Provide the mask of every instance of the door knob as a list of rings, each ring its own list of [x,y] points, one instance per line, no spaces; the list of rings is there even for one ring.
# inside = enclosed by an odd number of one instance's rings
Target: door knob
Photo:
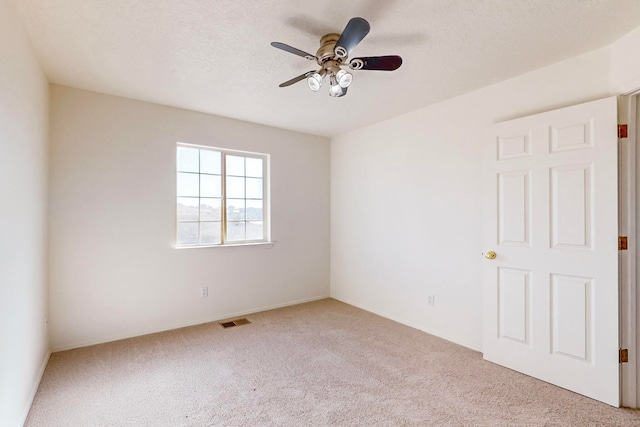
[[[497,255],[494,251],[490,251],[484,254],[485,258],[490,259],[495,259]]]

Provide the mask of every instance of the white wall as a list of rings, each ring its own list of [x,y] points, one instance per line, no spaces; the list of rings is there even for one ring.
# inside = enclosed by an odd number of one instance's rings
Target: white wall
[[[19,426],[24,421],[49,353],[45,319],[47,311],[46,246],[48,97],[47,83],[16,13],[9,2],[0,0],[0,426]]]
[[[51,87],[50,313],[52,349],[62,349],[138,335],[327,296],[329,291],[329,143],[327,139],[199,113],[58,86]],[[188,143],[267,153],[271,154],[271,202],[273,247],[175,249],[175,148],[178,141]],[[200,286],[209,286],[209,298],[200,298]]]
[[[640,88],[640,26],[623,37],[618,40],[610,46],[611,56],[610,75],[611,85],[611,92],[614,94],[620,94]]]
[[[478,350],[482,347],[482,251],[493,249],[483,247],[481,146],[492,123],[603,97],[609,96],[611,48],[595,51],[393,119],[333,139],[331,145],[331,296]],[[427,297],[435,294],[435,307],[427,306]]]

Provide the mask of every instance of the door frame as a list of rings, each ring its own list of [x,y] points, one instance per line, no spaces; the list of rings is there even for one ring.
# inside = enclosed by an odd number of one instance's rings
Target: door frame
[[[640,198],[640,186],[636,184],[640,178],[640,171],[637,166],[640,162],[640,152],[637,148],[640,124],[640,87],[618,96],[618,123],[629,125],[627,138],[618,140],[619,194],[619,235],[628,237],[628,250],[619,252],[620,290],[620,347],[629,350],[630,357],[628,363],[620,364],[621,396],[621,403],[623,407],[640,408],[640,351],[640,319],[639,315],[640,299],[637,284],[640,279],[640,271],[636,268],[640,263],[640,239],[638,233],[640,229],[640,212],[637,208],[637,203]]]

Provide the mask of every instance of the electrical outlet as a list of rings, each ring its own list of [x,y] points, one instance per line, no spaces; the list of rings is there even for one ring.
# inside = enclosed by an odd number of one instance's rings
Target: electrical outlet
[[[200,294],[202,298],[207,297],[208,297],[208,287],[201,287],[201,291]]]
[[[435,304],[435,296],[433,295],[428,295],[427,298],[427,304],[430,306],[434,306]]]

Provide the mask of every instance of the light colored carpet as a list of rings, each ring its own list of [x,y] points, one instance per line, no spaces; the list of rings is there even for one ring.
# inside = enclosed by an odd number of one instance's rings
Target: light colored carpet
[[[52,354],[27,421],[26,426],[397,426],[543,426],[640,426],[640,411],[617,409],[484,361],[479,353],[331,299],[246,316],[254,323],[224,330],[213,323]]]

